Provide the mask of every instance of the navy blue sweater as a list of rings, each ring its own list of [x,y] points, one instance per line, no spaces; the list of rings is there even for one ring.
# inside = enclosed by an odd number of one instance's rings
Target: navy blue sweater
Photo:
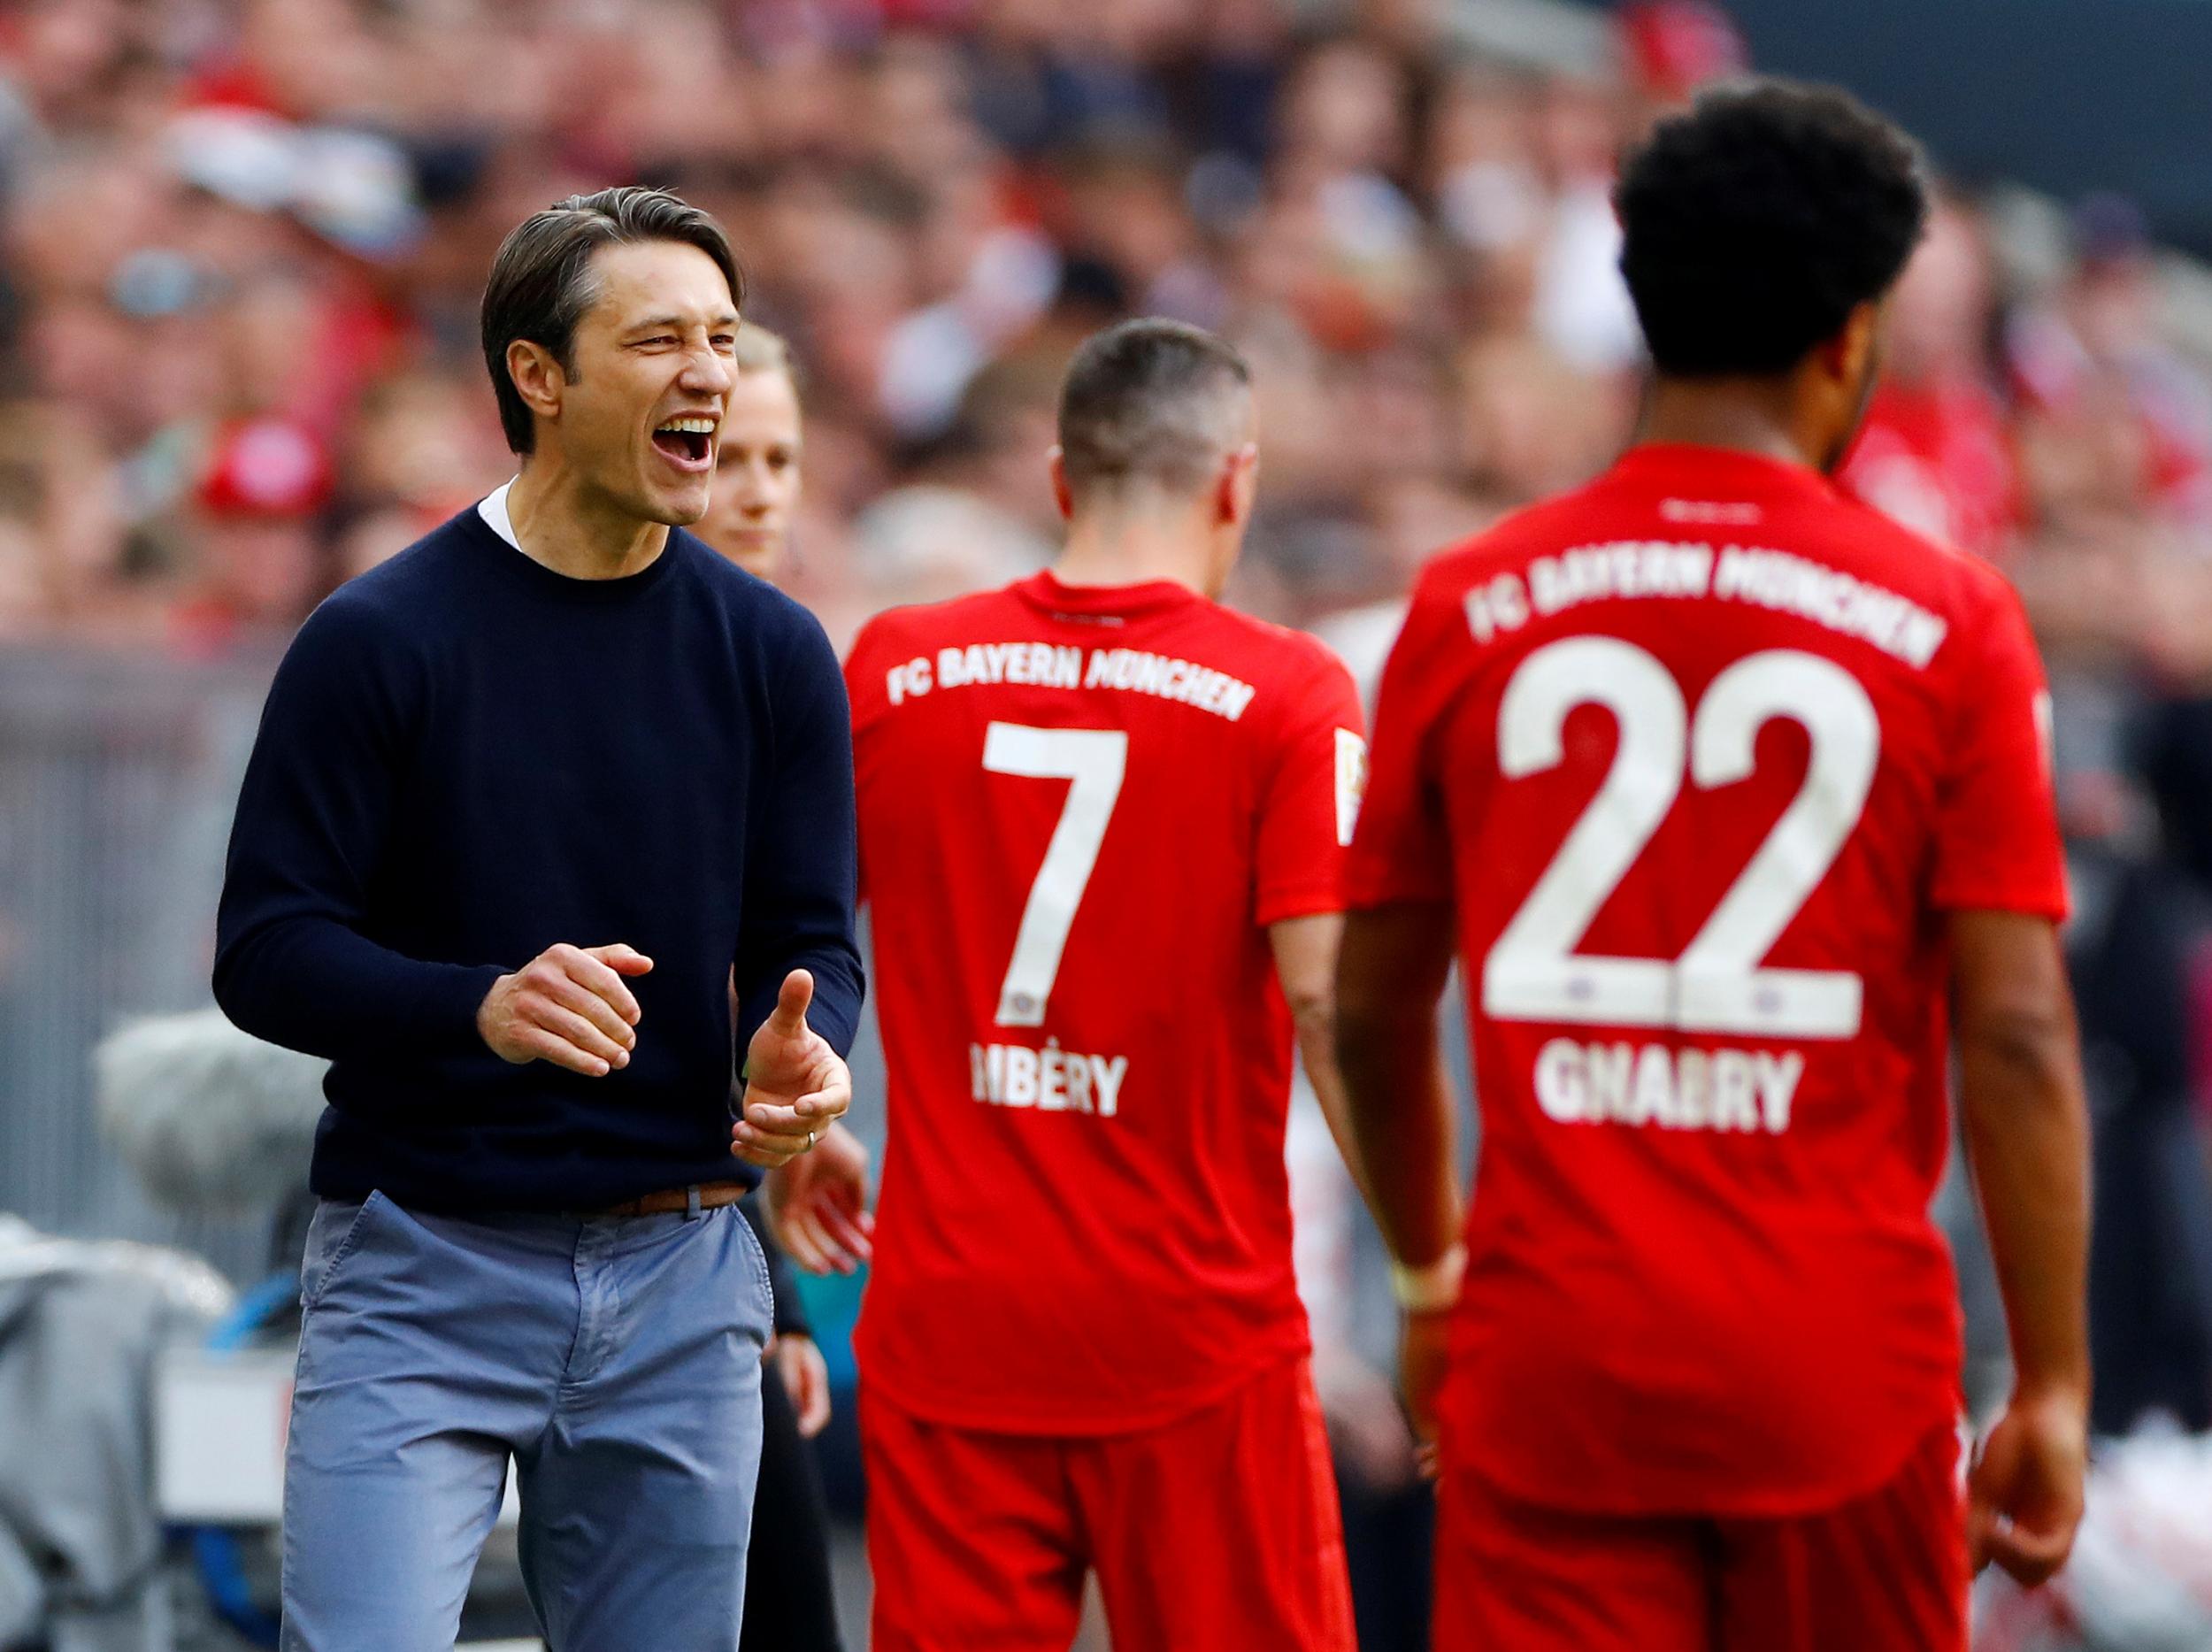
[[[233,1022],[268,1041],[333,1059],[311,1180],[324,1196],[358,1199],[373,1190],[429,1210],[588,1210],[687,1182],[753,1178],[729,1152],[735,1061],[795,966],[815,974],[810,1024],[842,1053],[850,1044],[863,989],[853,926],[856,857],[849,711],[834,652],[807,611],[680,530],[642,572],[603,582],[565,578],[507,543],[472,509],[328,598],[301,628],[273,680],[237,809],[218,924],[214,991]],[[558,942],[634,945],[656,964],[629,983],[642,1010],[632,1063],[602,1079],[499,1059],[480,1039],[474,1015],[495,980]],[[733,968],[740,1005],[733,1027],[726,995]]]

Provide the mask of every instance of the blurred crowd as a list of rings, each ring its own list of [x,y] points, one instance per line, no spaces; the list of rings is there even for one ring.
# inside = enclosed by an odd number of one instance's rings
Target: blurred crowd
[[[1086,8],[1059,0],[35,0],[0,21],[0,134],[8,372],[0,427],[0,632],[205,652],[290,627],[322,593],[508,474],[473,336],[480,280],[499,236],[526,211],[571,192],[630,179],[673,185],[730,224],[752,274],[747,313],[789,334],[807,376],[809,503],[799,534],[805,593],[840,634],[886,603],[991,582],[1035,565],[1054,537],[1041,465],[1057,372],[1074,339],[1128,311],[1162,311],[1230,330],[1252,351],[1265,399],[1269,503],[1243,600],[1292,619],[1389,596],[1417,557],[1517,500],[1580,478],[1617,445],[1631,411],[1634,330],[1614,272],[1607,173],[1640,104],[1624,83],[1516,73],[1444,55],[1431,25],[1386,6],[1319,27],[1277,0],[1162,0]]]
[[[996,580],[1036,564],[1055,534],[1041,465],[1056,374],[1073,340],[1124,312],[1164,312],[1228,331],[1253,357],[1263,398],[1266,501],[1237,598],[1259,611],[1334,631],[1355,657],[1376,652],[1412,565],[1438,546],[1602,465],[1632,426],[1639,359],[1608,196],[1613,158],[1659,105],[1741,58],[1724,18],[1700,0],[1647,0],[1625,7],[1615,71],[1539,72],[1454,50],[1448,4],[1375,0],[1331,9],[1264,0],[31,0],[0,20],[0,311],[10,346],[0,415],[0,633],[207,652],[288,629],[320,595],[509,473],[475,342],[475,306],[491,249],[524,212],[568,193],[627,179],[671,184],[725,218],[749,262],[748,315],[788,334],[806,376],[808,497],[797,538],[803,591],[839,636],[886,603]],[[2198,575],[2212,518],[2212,392],[2162,338],[2149,246],[2124,202],[2085,206],[2073,270],[2047,291],[2013,290],[1970,203],[1948,204],[1900,296],[1892,370],[1849,480],[1886,510],[2015,570],[2060,645],[2190,680],[2212,669],[2212,604]]]
[[[1261,401],[1263,500],[1233,600],[1326,636],[1371,680],[1418,561],[1512,507],[1590,476],[1632,430],[1640,365],[1608,192],[1619,149],[1701,80],[1744,66],[1741,42],[1713,0],[1622,0],[1609,65],[1570,70],[1491,58],[1465,43],[1482,0],[24,0],[0,19],[0,637],[200,657],[272,647],[336,583],[392,553],[511,474],[477,341],[477,304],[493,248],[528,211],[615,181],[669,184],[724,218],[748,264],[747,314],[787,336],[803,380],[806,484],[788,580],[841,644],[871,611],[1018,576],[1048,556],[1056,530],[1043,465],[1060,367],[1080,336],[1125,312],[1166,313],[1225,331],[1252,358]],[[2156,250],[2124,199],[2078,203],[2062,266],[2026,281],[1970,195],[1949,188],[1897,295],[1887,371],[1843,480],[1870,502],[2015,577],[2052,666],[2062,806],[2078,862],[2085,1007],[2103,1088],[2172,1110],[2201,1089],[2195,887],[2212,874],[2212,379],[2169,335]],[[2162,1230],[2141,1242],[2205,1255],[2175,1309],[2198,1342],[2182,1361],[2205,1417],[2212,1245]]]

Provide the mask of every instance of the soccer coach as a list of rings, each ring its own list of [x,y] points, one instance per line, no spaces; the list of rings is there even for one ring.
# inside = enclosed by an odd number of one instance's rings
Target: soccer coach
[[[848,711],[833,651],[805,611],[680,530],[706,511],[739,318],[740,277],[716,221],[666,193],[625,188],[572,198],[525,220],[495,255],[482,308],[483,346],[518,476],[329,599],[305,622],[274,680],[238,807],[218,926],[215,994],[241,1028],[333,1061],[317,1148],[284,1505],[283,1647],[322,1652],[446,1652],[514,1458],[525,1582],[555,1652],[736,1647],[759,1438],[758,1385],[772,1306],[762,1253],[733,1203],[754,1179],[804,1150],[850,1100],[844,1061],[863,990],[851,922],[856,860]]]

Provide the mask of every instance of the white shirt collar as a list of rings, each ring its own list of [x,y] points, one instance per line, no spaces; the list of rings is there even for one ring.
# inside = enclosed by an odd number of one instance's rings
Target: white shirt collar
[[[508,510],[507,498],[513,483],[512,479],[480,502],[477,509],[482,519],[501,539],[518,550],[522,549],[513,528]]]

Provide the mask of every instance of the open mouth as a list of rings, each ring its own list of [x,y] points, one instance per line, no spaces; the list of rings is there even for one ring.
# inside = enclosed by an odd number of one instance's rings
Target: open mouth
[[[655,448],[679,467],[687,471],[703,471],[711,467],[716,422],[712,418],[687,416],[666,420],[654,430],[652,439]]]

